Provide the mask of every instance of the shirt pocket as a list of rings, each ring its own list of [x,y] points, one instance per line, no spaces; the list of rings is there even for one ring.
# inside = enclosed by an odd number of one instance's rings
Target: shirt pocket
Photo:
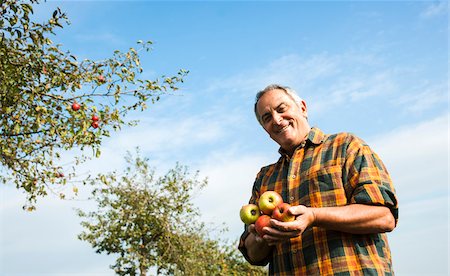
[[[327,207],[342,206],[347,204],[347,199],[342,180],[342,167],[338,165],[333,165],[331,166],[323,167],[317,170],[310,172],[303,176],[303,180],[301,186],[303,186],[303,194],[300,198],[306,206],[315,207]]]

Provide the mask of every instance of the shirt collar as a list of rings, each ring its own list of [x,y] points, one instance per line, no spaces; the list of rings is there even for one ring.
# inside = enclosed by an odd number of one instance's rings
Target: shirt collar
[[[313,144],[318,145],[322,143],[325,139],[325,135],[320,129],[316,127],[312,127],[309,133],[308,134],[307,141],[308,141]]]
[[[317,145],[321,144],[324,140],[325,139],[325,135],[320,129],[316,127],[312,127],[307,135],[306,139],[298,146],[296,150],[300,149],[310,144]],[[282,156],[287,156],[286,152],[280,147],[278,151]]]

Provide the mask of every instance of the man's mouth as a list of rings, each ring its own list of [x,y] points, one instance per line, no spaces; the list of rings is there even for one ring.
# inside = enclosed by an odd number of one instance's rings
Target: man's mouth
[[[287,124],[287,125],[280,129],[276,131],[278,135],[279,134],[280,134],[284,132],[289,128],[290,124]]]

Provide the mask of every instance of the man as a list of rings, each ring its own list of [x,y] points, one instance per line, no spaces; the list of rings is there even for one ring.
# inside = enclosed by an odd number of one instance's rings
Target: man
[[[389,175],[379,157],[360,139],[349,133],[326,135],[319,129],[310,127],[307,118],[307,104],[286,86],[270,85],[257,94],[255,105],[255,115],[262,126],[272,139],[280,145],[279,153],[282,155],[276,163],[262,168],[256,178],[249,203],[257,203],[260,195],[268,190],[274,190],[282,196],[284,201],[292,205],[289,212],[297,217],[294,222],[282,222],[271,219],[271,226],[263,229],[265,234],[262,239],[256,232],[253,224],[246,227],[239,244],[239,249],[250,263],[256,265],[265,265],[269,262],[269,274],[282,275],[393,275],[390,250],[385,232],[390,232],[395,228],[398,218],[398,207],[394,189]]]

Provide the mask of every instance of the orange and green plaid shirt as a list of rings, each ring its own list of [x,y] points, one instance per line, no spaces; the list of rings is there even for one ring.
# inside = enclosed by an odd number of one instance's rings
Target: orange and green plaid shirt
[[[397,222],[398,218],[398,205],[391,179],[381,160],[362,140],[349,133],[342,133],[331,135],[326,135],[317,128],[312,128],[305,142],[296,149],[291,159],[280,150],[281,156],[277,163],[262,168],[256,178],[249,203],[257,203],[260,195],[268,190],[273,190],[281,194],[284,201],[294,205],[304,205],[310,207],[321,207],[342,206],[355,203],[373,205],[380,205],[389,207]],[[270,256],[263,262],[253,264],[258,265],[265,265],[269,262],[269,274],[282,275],[393,275],[391,256],[386,234],[353,234],[330,230],[319,227],[310,227],[304,231],[301,236],[279,244],[274,247]],[[248,233],[244,230],[239,247],[243,255],[247,258],[244,241]]]

